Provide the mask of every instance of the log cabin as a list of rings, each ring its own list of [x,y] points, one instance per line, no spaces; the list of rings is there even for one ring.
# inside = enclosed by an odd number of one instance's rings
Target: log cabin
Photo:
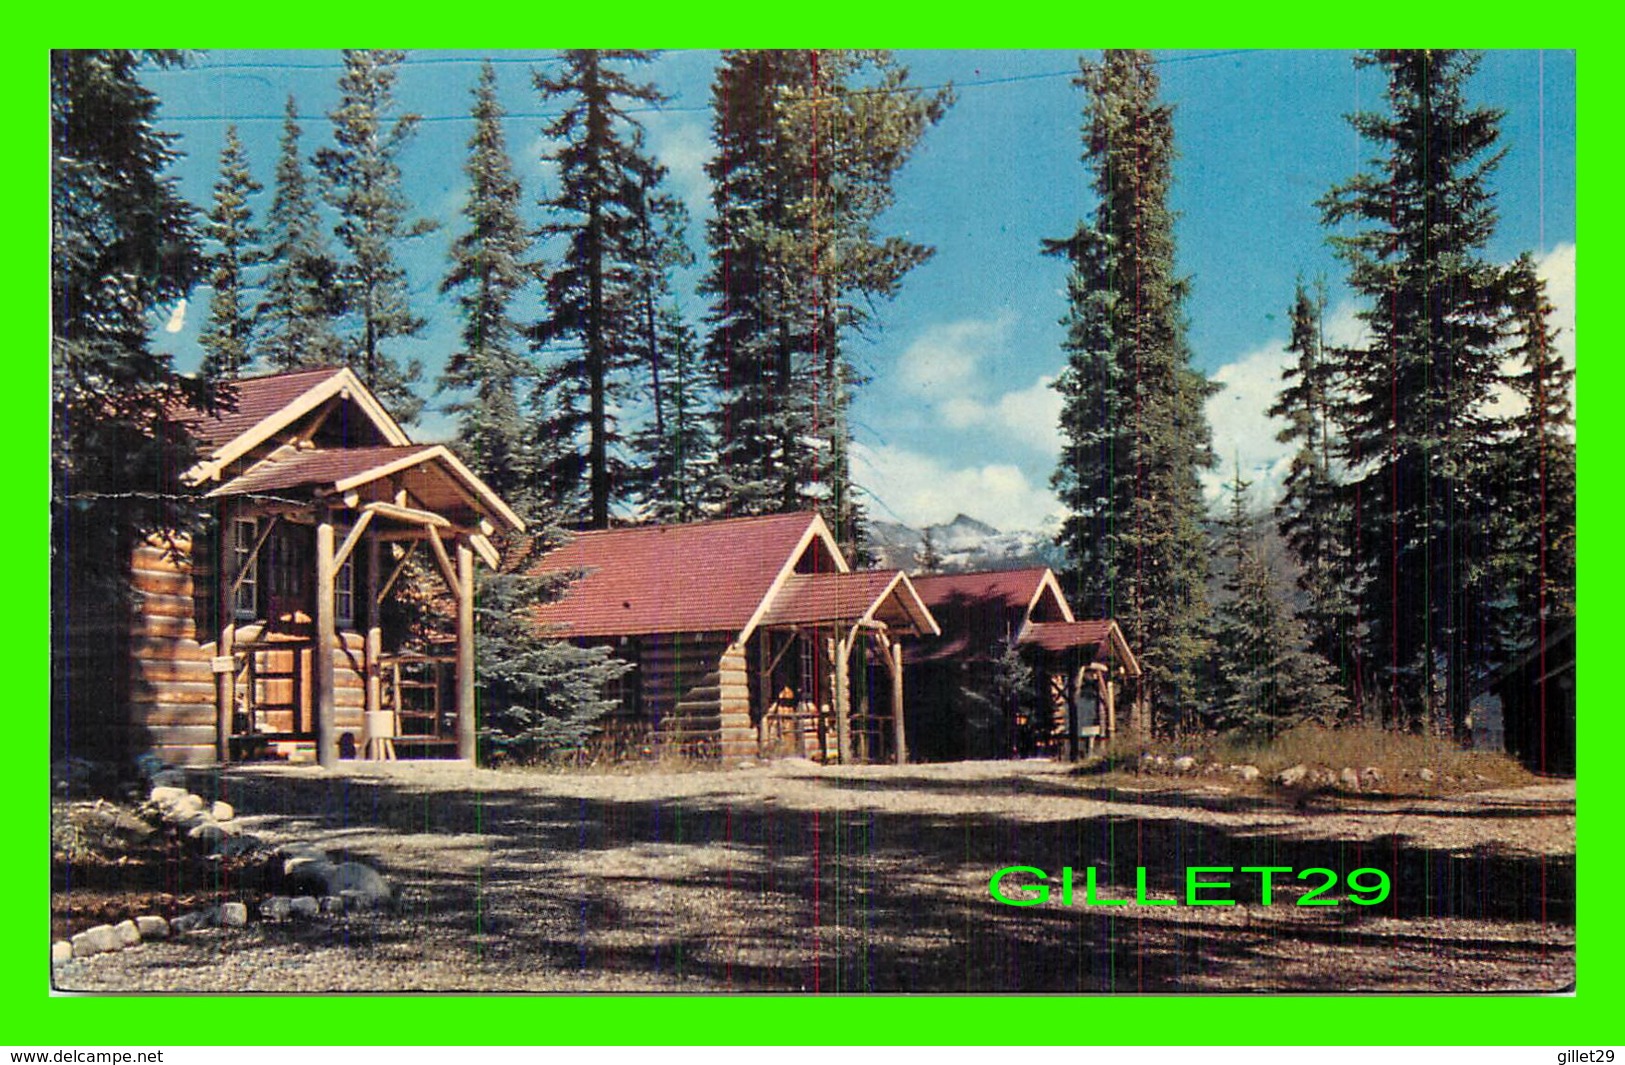
[[[939,629],[907,576],[898,570],[852,572],[823,519],[814,512],[583,532],[542,559],[536,572],[573,577],[562,598],[534,609],[540,631],[585,645],[607,645],[636,668],[623,683],[620,709],[604,726],[626,744],[655,745],[693,755],[731,760],[793,754],[827,762],[906,761],[903,639],[938,635]]]
[[[1118,735],[1144,731],[1149,719],[1142,705],[1123,702],[1124,685],[1140,675],[1139,665],[1114,619],[1076,619],[1054,573],[1045,566],[1019,569],[916,577],[915,587],[943,630],[940,638],[911,645],[909,686],[918,706],[910,719],[917,732],[911,742],[923,758],[950,759],[1065,752],[1075,760],[1080,751]],[[1044,720],[1027,720],[1027,712],[991,713],[966,695],[987,689],[997,660],[1013,646],[1033,670],[1032,713]],[[1022,735],[1035,741],[1033,750],[1023,750]]]
[[[494,567],[499,561],[490,536],[523,530],[523,521],[443,444],[415,444],[353,372],[341,366],[238,379],[232,408],[214,415],[180,414],[176,425],[193,436],[202,458],[181,480],[202,495],[214,519],[199,531],[156,534],[134,548],[131,563],[132,598],[124,629],[128,676],[121,688],[126,753],[149,751],[168,764],[224,763],[263,756],[333,764],[342,756],[396,757],[396,752],[475,759],[473,576],[476,559]],[[408,654],[384,644],[382,617],[386,600],[413,556],[424,559],[446,584],[456,604],[456,644],[446,655]]]

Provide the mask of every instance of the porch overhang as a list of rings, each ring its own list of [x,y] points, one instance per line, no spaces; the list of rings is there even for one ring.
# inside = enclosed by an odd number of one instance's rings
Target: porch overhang
[[[941,629],[907,576],[901,570],[836,573],[793,574],[786,580],[758,623],[761,627],[778,629],[827,626],[882,628],[893,636],[938,636]]]

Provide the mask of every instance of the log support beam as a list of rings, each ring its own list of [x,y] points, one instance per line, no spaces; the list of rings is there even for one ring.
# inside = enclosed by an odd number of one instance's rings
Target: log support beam
[[[464,536],[458,539],[456,546],[456,590],[457,596],[456,655],[456,732],[458,757],[473,764],[477,757],[477,736],[475,691],[473,549]],[[438,537],[433,542],[439,544]]]
[[[311,675],[318,764],[325,768],[335,768],[338,758],[335,712],[335,670],[333,654],[336,635],[335,599],[335,533],[331,508],[321,506],[316,514],[315,547],[316,581]]]
[[[226,502],[219,507],[219,531],[216,547],[216,619],[218,630],[215,655],[222,665],[234,655],[235,625],[235,590],[240,582],[233,570],[235,562],[235,520],[237,509],[236,503]],[[235,668],[216,672],[216,756],[219,764],[229,763],[231,754],[230,739],[234,723],[235,709]]]
[[[904,715],[903,677],[904,673],[902,641],[892,641],[888,657],[891,671],[891,692],[895,763],[900,766],[908,763]]]

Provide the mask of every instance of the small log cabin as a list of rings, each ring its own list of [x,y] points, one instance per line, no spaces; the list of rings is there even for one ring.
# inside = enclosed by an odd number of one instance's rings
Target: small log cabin
[[[787,754],[827,761],[906,761],[903,637],[935,636],[940,631],[906,575],[898,570],[851,572],[823,519],[813,512],[586,532],[543,558],[537,572],[573,575],[563,597],[536,609],[536,621],[543,631],[584,644],[607,644],[636,668],[623,682],[620,710],[605,727],[624,742],[659,744],[699,756],[735,759]]]
[[[130,622],[127,751],[151,751],[169,764],[200,764],[279,755],[329,765],[344,756],[394,757],[396,751],[475,758],[473,579],[475,560],[498,564],[490,536],[524,529],[520,518],[443,445],[415,444],[352,371],[326,367],[237,380],[235,408],[206,418],[192,413],[180,423],[197,440],[202,460],[182,478],[210,500],[215,521],[206,534],[155,536],[135,548],[132,560],[133,608]],[[382,613],[386,599],[413,555],[426,559],[448,586],[456,605],[455,653],[438,657],[397,653],[384,647]],[[428,705],[407,697],[413,687],[430,691]],[[416,714],[422,727],[403,727],[402,718]]]
[[[912,741],[923,758],[947,759],[1006,756],[1020,752],[1019,734],[1037,735],[1037,751],[1064,749],[1075,759],[1080,749],[1123,733],[1143,730],[1147,714],[1121,699],[1125,683],[1140,675],[1139,665],[1114,619],[1076,620],[1053,572],[1044,566],[1012,570],[917,577],[914,586],[941,626],[941,639],[921,641],[911,649],[909,686],[919,708],[911,717],[917,736]],[[1047,721],[1007,720],[1005,715],[975,711],[965,694],[988,688],[995,662],[1012,646],[1020,649],[1033,670],[1036,688],[1031,703]]]

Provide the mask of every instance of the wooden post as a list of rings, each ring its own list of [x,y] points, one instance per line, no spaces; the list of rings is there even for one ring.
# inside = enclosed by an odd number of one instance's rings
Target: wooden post
[[[219,526],[216,549],[217,630],[216,656],[220,661],[216,668],[217,762],[224,764],[231,760],[230,738],[234,726],[235,706],[235,667],[224,669],[225,660],[234,655],[235,617],[233,583],[236,575],[234,571],[235,553],[234,549],[236,506],[233,502],[223,502],[218,510]]]
[[[381,607],[378,588],[381,575],[380,542],[375,538],[369,538],[366,544],[365,588],[368,627],[365,638],[364,655],[364,670],[365,684],[364,707],[366,713],[374,713],[382,711],[381,688]]]
[[[757,633],[758,649],[758,690],[759,712],[757,727],[759,753],[764,752],[769,738],[767,732],[768,717],[773,705],[773,694],[771,680],[771,631],[765,628],[759,628]]]
[[[1080,722],[1078,708],[1078,701],[1081,688],[1080,680],[1088,674],[1078,671],[1069,670],[1063,675],[1064,693],[1067,710],[1068,744],[1069,761],[1076,762],[1079,758],[1079,732]]]
[[[456,706],[458,757],[471,763],[477,759],[477,748],[475,695],[473,551],[466,536],[460,536],[456,543],[457,608]]]
[[[336,634],[335,604],[334,527],[330,507],[322,506],[317,508],[315,537],[316,577],[312,663],[312,704],[314,713],[318,764],[325,768],[333,768],[338,760],[335,714],[335,670],[333,652]]]
[[[833,684],[832,699],[836,719],[838,762],[842,764],[850,763],[852,756],[851,731],[848,710],[850,699],[848,676],[850,645],[844,636],[838,635],[833,638],[834,652],[832,659]]]
[[[900,766],[908,763],[904,715],[903,674],[903,646],[900,640],[894,640],[892,644],[890,656],[892,690],[891,694],[894,738],[895,763]]]

